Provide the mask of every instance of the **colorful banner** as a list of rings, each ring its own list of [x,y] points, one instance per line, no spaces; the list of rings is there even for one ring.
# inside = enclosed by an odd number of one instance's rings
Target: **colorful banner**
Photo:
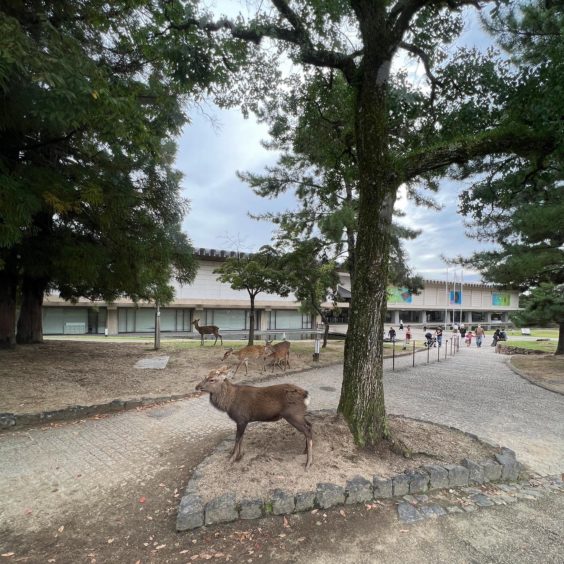
[[[389,287],[388,290],[388,298],[387,302],[390,304],[408,304],[412,303],[412,295],[407,288]]]
[[[462,303],[462,292],[460,291],[450,291],[450,304],[453,305],[461,305]]]
[[[508,293],[494,293],[496,292],[492,293],[492,305],[495,306],[510,306],[510,294]]]

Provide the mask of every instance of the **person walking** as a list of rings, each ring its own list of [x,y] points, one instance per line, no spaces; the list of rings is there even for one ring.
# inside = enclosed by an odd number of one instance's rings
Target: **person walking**
[[[437,327],[435,331],[435,335],[439,349],[442,345],[442,340],[443,332],[441,327]]]
[[[471,346],[473,336],[474,336],[471,330],[470,330],[465,333],[465,338],[466,346],[469,347]]]
[[[396,332],[394,328],[392,327],[391,327],[388,333],[390,342],[395,343],[396,339]]]
[[[476,344],[478,348],[481,348],[485,335],[485,332],[481,325],[478,325],[475,332],[476,338]]]
[[[406,345],[409,345],[412,337],[412,331],[410,325],[407,325],[406,330],[405,337],[405,341]]]
[[[494,347],[495,347],[498,341],[500,340],[501,336],[501,330],[498,328],[497,328],[493,335],[492,340],[491,346]]]
[[[464,323],[461,323],[459,328],[461,337],[464,338],[465,338],[466,330]]]

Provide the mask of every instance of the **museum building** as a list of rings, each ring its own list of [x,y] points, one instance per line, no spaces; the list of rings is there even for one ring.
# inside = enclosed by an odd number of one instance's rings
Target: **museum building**
[[[425,280],[423,289],[416,295],[404,288],[390,287],[386,322],[395,326],[401,322],[414,326],[435,325],[447,323],[481,324],[487,327],[509,325],[509,314],[519,310],[519,293],[515,291],[500,291],[493,286],[481,283],[447,283],[437,280]],[[161,331],[199,337],[191,323],[198,318],[200,325],[217,325],[223,331],[244,333],[249,327],[249,297],[246,291],[233,290],[228,284],[218,281],[214,271],[220,263],[237,253],[201,248],[195,251],[200,268],[193,283],[185,286],[174,283],[175,299],[171,304],[160,308]],[[43,335],[80,334],[106,334],[111,335],[153,332],[155,327],[155,304],[133,302],[124,298],[111,303],[82,299],[75,303],[67,302],[53,293],[45,296],[43,308]],[[255,326],[259,331],[304,333],[309,329],[315,329],[320,320],[301,312],[299,304],[293,295],[286,297],[262,293],[257,295],[255,302]],[[351,294],[349,273],[340,273],[341,283],[338,288],[338,308],[331,319],[332,331],[346,332]],[[327,302],[326,307],[331,309],[332,303]]]

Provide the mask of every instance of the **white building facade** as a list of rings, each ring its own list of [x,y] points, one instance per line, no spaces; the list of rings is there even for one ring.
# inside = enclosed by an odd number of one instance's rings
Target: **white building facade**
[[[486,284],[470,283],[448,287],[444,281],[427,280],[420,294],[412,294],[404,288],[389,287],[387,323],[397,325],[403,323],[421,327],[461,321],[468,325],[480,323],[485,326],[508,326],[510,314],[519,310],[519,294],[515,291],[501,291]],[[200,325],[217,325],[223,331],[244,332],[249,328],[250,300],[247,291],[232,290],[229,284],[219,282],[213,271],[232,253],[199,248],[197,255],[200,267],[193,283],[188,286],[175,285],[175,298],[173,303],[161,308],[161,331],[166,333],[195,334],[192,322],[198,318]],[[153,304],[143,303],[136,304],[126,298],[112,303],[81,300],[73,305],[52,294],[45,297],[43,311],[43,331],[45,335],[78,334],[107,334],[111,335],[153,332],[155,327],[155,308]],[[257,295],[255,302],[255,326],[258,330],[275,332],[308,330],[316,327],[318,320],[302,313],[294,295],[285,297],[263,293]],[[350,299],[350,276],[342,272],[338,308],[331,320],[336,331],[346,332]],[[332,307],[332,303],[326,303],[328,309]]]

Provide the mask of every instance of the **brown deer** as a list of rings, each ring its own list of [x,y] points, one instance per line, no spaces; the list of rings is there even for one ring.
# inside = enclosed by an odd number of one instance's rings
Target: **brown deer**
[[[221,339],[221,345],[223,345],[222,335],[218,333],[220,328],[214,325],[206,326],[199,326],[199,319],[195,319],[192,323],[197,331],[201,334],[201,346],[205,345],[204,344],[204,335],[213,334],[215,337],[214,347],[216,345],[218,337]]]
[[[196,386],[196,390],[210,393],[210,403],[219,410],[227,413],[237,426],[235,445],[230,457],[231,464],[242,457],[241,447],[244,432],[248,423],[254,421],[278,421],[281,417],[305,435],[306,441],[305,451],[307,454],[306,469],[310,467],[313,461],[312,450],[313,444],[312,425],[305,417],[306,409],[309,404],[309,393],[300,387],[290,384],[283,384],[264,387],[260,387],[232,384],[228,379],[234,375],[227,366],[223,366],[218,369],[211,371],[205,379]]]
[[[246,376],[248,373],[248,362],[250,359],[263,358],[263,366],[262,370],[264,370],[265,347],[271,344],[271,341],[266,341],[266,345],[248,345],[236,351],[232,348],[227,349],[222,359],[223,362],[231,355],[235,356],[240,360],[236,368],[234,374],[235,375],[242,364],[245,363]]]
[[[289,358],[290,341],[284,341],[273,345],[268,343],[265,347],[265,365],[267,364],[272,365],[272,371],[274,371],[274,366],[276,365],[280,366],[281,362],[284,362],[283,370],[284,372],[290,367]]]

